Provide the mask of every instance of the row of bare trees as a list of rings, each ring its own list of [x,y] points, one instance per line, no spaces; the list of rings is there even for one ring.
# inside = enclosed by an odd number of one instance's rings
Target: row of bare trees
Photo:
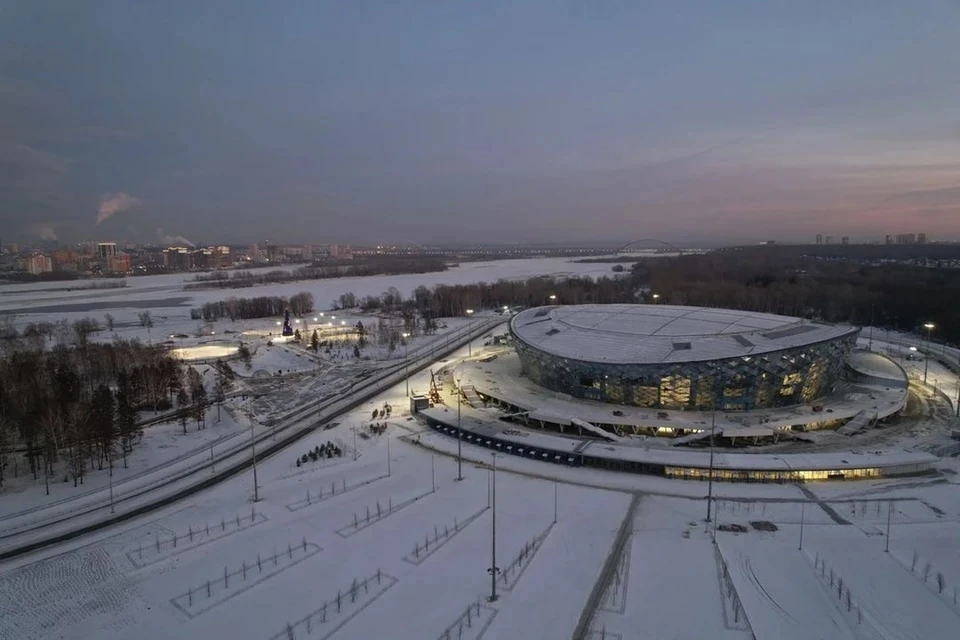
[[[228,318],[232,321],[239,319],[249,319],[282,316],[288,308],[294,316],[311,313],[314,308],[314,300],[312,294],[305,291],[294,295],[289,298],[274,296],[264,296],[252,298],[242,298],[232,297],[221,301],[206,303],[201,308],[191,310],[191,318],[196,319],[202,319],[208,322]]]
[[[229,273],[221,271],[196,276],[193,283],[186,285],[184,289],[207,288],[211,287],[224,288],[239,288],[270,284],[275,284],[306,280],[327,279],[345,277],[359,277],[379,275],[414,274],[444,271],[448,268],[445,259],[438,257],[368,256],[360,259],[330,263],[320,263],[289,270],[275,270],[264,273],[253,273],[241,270]]]
[[[954,303],[960,293],[960,269],[907,264],[867,263],[861,260],[827,259],[806,254],[807,247],[768,247],[744,247],[701,254],[640,260],[621,276],[596,278],[582,277],[557,278],[546,277],[457,285],[419,286],[408,299],[392,288],[379,296],[358,297],[351,293],[342,294],[333,306],[353,307],[395,315],[412,312],[420,323],[432,324],[434,318],[466,315],[467,310],[566,304],[652,302],[654,292],[659,303],[750,310],[860,325],[871,324],[915,332],[928,321],[936,324],[934,338],[960,344],[960,307]]]
[[[138,417],[142,411],[158,411],[172,407],[171,400],[186,383],[182,367],[163,347],[144,345],[138,341],[115,340],[109,343],[94,342],[85,328],[79,326],[74,345],[55,343],[51,347],[30,337],[3,340],[4,356],[0,361],[0,487],[5,473],[19,474],[19,459],[25,458],[29,471],[36,479],[42,472],[46,480],[61,471],[63,481],[83,482],[85,469],[112,468],[115,457],[126,458],[139,434]]]
[[[524,280],[504,280],[458,285],[438,285],[431,288],[422,285],[416,288],[411,297],[405,298],[397,289],[392,287],[379,296],[356,297],[353,293],[342,294],[334,304],[339,307],[351,303],[365,311],[377,311],[402,318],[405,331],[413,334],[421,330],[427,334],[436,328],[436,318],[465,316],[468,309],[498,309],[505,305],[529,307],[559,302],[566,304],[606,303],[637,301],[633,286],[627,278],[607,278],[573,277],[569,278],[535,277]]]

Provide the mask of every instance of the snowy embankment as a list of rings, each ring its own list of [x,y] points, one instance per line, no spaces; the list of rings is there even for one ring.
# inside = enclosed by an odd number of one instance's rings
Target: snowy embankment
[[[808,560],[798,548],[783,541],[759,540],[757,536],[744,536],[718,535],[717,544],[727,567],[727,573],[738,596],[757,640],[858,640],[850,625],[856,623],[856,614],[843,615],[836,597],[831,597],[816,577]]]
[[[49,540],[54,540],[78,530],[87,530],[103,523],[123,520],[132,514],[145,512],[153,504],[161,504],[185,493],[195,486],[204,486],[247,466],[250,460],[250,442],[243,438],[232,437],[213,449],[213,462],[207,450],[198,450],[172,464],[160,466],[127,481],[122,491],[108,490],[84,494],[74,501],[61,502],[48,509],[38,511],[31,508],[7,518],[0,530],[0,554],[11,554],[22,548],[34,548]],[[354,385],[349,392],[334,396],[294,411],[284,423],[273,428],[259,425],[254,425],[254,437],[261,447],[282,445],[286,441],[312,429],[366,398],[402,381],[406,374],[404,367],[396,366],[377,373],[361,383]],[[502,322],[500,317],[465,328],[460,337],[481,335]],[[437,359],[434,347],[421,354],[416,354],[410,369],[414,370]],[[280,441],[273,442],[279,433]]]
[[[821,581],[838,593],[848,594],[853,606],[859,609],[864,624],[875,631],[878,637],[888,640],[928,640],[932,638],[954,638],[960,623],[960,617],[949,605],[933,594],[884,550],[880,544],[864,544],[862,540],[847,538],[820,539],[805,552],[820,565]],[[845,608],[847,595],[841,595],[840,600]]]

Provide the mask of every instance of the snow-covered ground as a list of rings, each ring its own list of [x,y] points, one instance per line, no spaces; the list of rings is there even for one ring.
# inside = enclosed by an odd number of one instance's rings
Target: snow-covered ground
[[[498,601],[489,604],[492,511],[488,504],[489,453],[465,444],[464,482],[456,481],[455,441],[445,437],[446,449],[436,453],[422,445],[435,436],[401,415],[391,417],[386,435],[370,435],[371,411],[385,403],[402,408],[405,390],[400,385],[344,416],[338,427],[317,432],[257,466],[261,502],[251,503],[253,476],[249,471],[190,500],[71,543],[0,564],[0,638],[288,638],[446,637],[523,638],[569,638],[609,557],[633,494],[640,495],[627,546],[593,617],[590,638],[771,638],[898,638],[906,626],[925,638],[953,638],[960,616],[936,589],[936,573],[943,573],[950,596],[959,564],[950,543],[960,529],[960,497],[951,478],[812,485],[805,492],[794,486],[717,484],[713,515],[720,526],[739,524],[749,533],[717,532],[717,550],[704,520],[705,484],[563,467],[510,457],[497,460],[497,565],[507,573],[497,581]],[[824,557],[852,588],[852,608],[817,576]],[[342,444],[345,456],[296,466],[299,455],[328,441]],[[907,498],[894,503],[891,555],[883,552],[888,497]],[[751,522],[773,522],[777,532],[757,531]],[[920,549],[920,565],[911,576],[912,550]],[[927,561],[932,565],[926,586],[920,576]],[[801,521],[804,526],[804,551],[798,550]],[[906,604],[890,604],[904,589]],[[553,524],[555,486],[558,522]]]
[[[309,280],[236,289],[183,289],[196,274],[175,274],[126,278],[126,288],[95,290],[64,290],[75,283],[47,283],[0,285],[0,315],[16,313],[16,324],[21,326],[29,322],[48,321],[54,316],[72,321],[85,317],[102,318],[107,312],[114,316],[121,336],[128,329],[139,329],[138,314],[150,310],[155,323],[153,339],[180,331],[191,333],[198,323],[189,319],[189,310],[208,302],[224,300],[230,297],[290,296],[300,292],[312,293],[318,310],[328,310],[341,294],[352,292],[359,298],[380,295],[392,287],[407,298],[417,286],[451,285],[524,278],[541,275],[566,276],[614,276],[609,263],[578,263],[566,258],[534,258],[528,259],[462,263],[443,272]]]
[[[400,406],[403,391],[396,389],[348,415],[339,427],[316,433],[258,466],[261,502],[251,504],[252,474],[248,472],[189,501],[55,550],[7,563],[0,575],[0,638],[169,638],[202,637],[270,638],[285,633],[287,623],[297,627],[297,637],[327,637],[338,626],[337,637],[438,637],[474,604],[495,610],[485,637],[564,637],[576,623],[630,499],[626,493],[565,486],[557,487],[557,520],[554,525],[554,483],[506,473],[496,476],[497,564],[504,572],[498,582],[499,601],[488,605],[492,509],[488,508],[488,470],[467,464],[459,483],[455,464],[396,438],[414,425],[400,420],[384,435],[359,438],[356,462],[348,455],[322,463],[292,464],[300,453],[331,440],[352,444],[352,427],[369,425],[372,408],[388,400]],[[343,614],[335,613],[339,592]],[[312,613],[309,636],[304,619]],[[431,546],[439,547],[420,561]]]
[[[718,526],[716,547],[705,518],[707,484],[562,466],[509,456],[497,459],[496,490],[496,601],[489,603],[493,516],[489,451],[463,443],[463,482],[457,481],[456,440],[427,430],[403,413],[408,403],[402,382],[257,465],[259,503],[252,503],[254,474],[251,469],[181,502],[69,542],[0,563],[0,640],[122,638],[348,639],[353,638],[501,639],[570,637],[583,613],[590,614],[589,638],[859,638],[956,638],[960,615],[952,596],[960,578],[956,538],[960,530],[960,462],[947,458],[936,477],[804,485],[715,484],[711,518]],[[117,469],[114,488],[121,490],[148,467],[204,450],[214,438],[238,438],[250,428],[246,412],[276,419],[390,359],[350,363],[310,356],[291,345],[250,338],[256,347],[250,372],[233,360],[244,390],[261,396],[230,400],[233,413],[199,431],[191,421],[187,437],[178,424],[149,427],[127,470]],[[32,480],[0,496],[0,523],[47,497]],[[106,473],[93,472],[83,487],[51,486],[54,500],[105,489]],[[297,464],[303,453],[333,442],[344,455]],[[153,328],[154,341],[180,327],[190,332],[189,320]],[[427,391],[430,372],[410,376],[411,391]],[[371,278],[370,293],[382,293],[389,278]],[[388,420],[370,417],[387,403],[396,409]],[[627,525],[624,547],[614,545],[622,525]],[[388,423],[384,434],[374,434],[370,423]],[[468,266],[475,275],[497,263]],[[432,347],[415,339],[410,352]],[[609,265],[566,265],[607,271]],[[890,553],[884,552],[888,519]],[[586,607],[597,592],[596,610]],[[139,325],[121,330],[143,334]],[[211,300],[231,295],[217,290]]]

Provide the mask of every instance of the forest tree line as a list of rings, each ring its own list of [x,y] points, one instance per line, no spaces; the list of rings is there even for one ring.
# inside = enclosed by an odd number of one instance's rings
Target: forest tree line
[[[111,467],[118,456],[125,461],[139,433],[138,416],[143,411],[157,411],[171,407],[171,398],[178,396],[191,380],[186,379],[182,365],[163,346],[148,346],[136,341],[115,340],[109,343],[91,342],[86,328],[80,328],[74,345],[58,344],[49,349],[26,330],[23,337],[4,340],[5,353],[0,362],[0,487],[5,473],[10,473],[10,453],[17,449],[25,455],[29,471],[36,478],[42,471],[48,480],[57,469],[62,470],[63,480],[82,483],[85,470]],[[95,323],[89,319],[83,323],[87,328]],[[13,465],[19,456],[13,455]]]
[[[379,296],[358,297],[347,292],[332,303],[335,308],[353,307],[395,315],[413,310],[422,320],[466,315],[467,309],[498,309],[502,307],[531,307],[552,304],[594,304],[652,302],[655,292],[659,303],[736,309],[787,315],[830,322],[879,327],[918,332],[926,321],[937,325],[932,338],[960,345],[960,277],[960,269],[934,268],[900,264],[871,265],[823,258],[773,246],[740,248],[693,255],[641,259],[621,276],[607,277],[534,278],[459,285],[418,286],[408,299],[392,288]]]
[[[275,296],[264,296],[252,298],[239,298],[233,297],[220,301],[207,303],[196,309],[191,309],[191,319],[202,319],[209,322],[227,318],[231,320],[246,319],[251,319],[282,316],[287,309],[295,316],[311,313],[314,309],[314,300],[312,294],[303,291],[288,298]]]
[[[439,272],[447,269],[447,262],[442,258],[418,257],[391,257],[374,257],[342,262],[335,264],[315,264],[301,267],[291,270],[278,270],[256,274],[241,270],[232,272],[222,271],[197,275],[193,283],[185,285],[184,289],[211,288],[242,288],[268,284],[275,284],[299,281],[359,276],[417,274]]]
[[[926,321],[935,323],[934,337],[955,344],[960,342],[960,306],[955,303],[960,293],[960,270],[896,264],[869,265],[805,255],[772,247],[751,247],[673,258],[647,259],[635,264],[629,276],[630,286],[659,293],[661,303],[730,308],[781,314],[831,322],[878,326],[918,333]]]

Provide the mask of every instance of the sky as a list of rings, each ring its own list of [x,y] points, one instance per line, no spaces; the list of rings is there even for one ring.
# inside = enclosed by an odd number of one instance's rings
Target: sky
[[[754,240],[809,241],[818,233],[873,241],[888,233],[925,232],[933,239],[960,239],[960,0],[754,0],[428,1],[223,0],[142,2],[102,0],[0,0],[0,241],[111,239],[161,243],[258,241],[371,244],[385,242],[612,242],[651,238],[678,244],[719,244]]]

